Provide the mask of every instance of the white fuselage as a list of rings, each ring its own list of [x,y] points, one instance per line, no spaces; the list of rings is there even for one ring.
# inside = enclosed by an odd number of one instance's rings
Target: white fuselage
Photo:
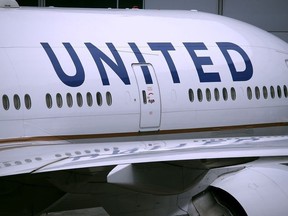
[[[26,9],[0,9],[1,32],[0,39],[0,98],[0,140],[40,137],[67,136],[71,138],[83,135],[117,134],[131,135],[140,131],[160,131],[157,133],[188,132],[211,129],[274,126],[288,125],[288,44],[252,26],[227,18],[192,11],[182,12],[149,11],[133,10],[93,10],[83,13],[81,9],[64,10],[60,9]]]

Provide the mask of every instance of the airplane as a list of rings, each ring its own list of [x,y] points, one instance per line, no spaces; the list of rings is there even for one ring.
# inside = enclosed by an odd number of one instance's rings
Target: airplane
[[[226,17],[195,11],[180,11],[125,9],[111,9],[43,8],[21,7],[13,0],[0,0],[0,7],[0,166],[0,215],[48,215],[53,212],[102,206],[110,216],[250,215],[286,215],[288,210],[288,44],[267,32],[251,25]]]

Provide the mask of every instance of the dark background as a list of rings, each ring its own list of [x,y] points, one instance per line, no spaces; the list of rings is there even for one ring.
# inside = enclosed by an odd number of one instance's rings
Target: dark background
[[[65,7],[72,7],[91,8],[117,8],[117,0],[66,0],[46,0],[46,6]],[[119,0],[119,8],[132,8],[136,6],[141,9],[143,8],[143,0]],[[17,0],[18,4],[21,6],[38,6],[38,0]]]

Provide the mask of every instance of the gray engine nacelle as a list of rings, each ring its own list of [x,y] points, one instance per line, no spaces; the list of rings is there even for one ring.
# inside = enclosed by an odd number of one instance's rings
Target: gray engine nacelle
[[[217,178],[206,191],[205,191],[192,198],[192,202],[198,214],[207,216],[210,215],[228,215],[271,216],[271,215],[280,216],[287,215],[288,211],[288,164],[271,164],[271,160],[270,163],[260,164],[255,164],[235,173],[231,173],[223,175]]]

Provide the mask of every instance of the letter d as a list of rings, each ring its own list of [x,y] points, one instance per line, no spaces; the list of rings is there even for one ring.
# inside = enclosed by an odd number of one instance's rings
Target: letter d
[[[251,79],[253,75],[253,67],[250,59],[245,51],[239,46],[233,43],[227,42],[218,42],[217,44],[225,58],[230,70],[232,77],[233,81],[247,81]],[[243,71],[237,71],[234,63],[228,51],[231,50],[238,52],[242,57],[245,63],[246,67],[247,68]]]

